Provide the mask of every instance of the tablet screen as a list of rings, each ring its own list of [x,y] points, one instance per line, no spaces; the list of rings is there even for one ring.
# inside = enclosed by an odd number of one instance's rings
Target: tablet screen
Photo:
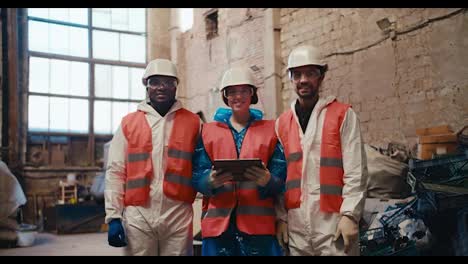
[[[249,181],[249,179],[244,178],[243,175],[245,169],[249,167],[256,166],[262,168],[264,167],[262,163],[261,159],[218,159],[213,162],[214,168],[216,170],[221,169],[225,169],[232,172],[234,177],[234,181]]]

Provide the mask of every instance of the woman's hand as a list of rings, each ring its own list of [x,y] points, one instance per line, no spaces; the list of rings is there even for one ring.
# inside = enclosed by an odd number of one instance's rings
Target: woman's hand
[[[212,171],[209,177],[209,179],[208,181],[210,185],[213,189],[218,188],[224,185],[224,183],[225,183],[233,179],[233,177],[232,173],[229,172],[222,169],[216,170],[212,169]]]
[[[244,175],[246,178],[257,183],[257,185],[259,185],[263,187],[268,183],[271,177],[271,175],[269,171],[265,166],[262,168],[254,166],[253,167],[249,167],[245,170]]]

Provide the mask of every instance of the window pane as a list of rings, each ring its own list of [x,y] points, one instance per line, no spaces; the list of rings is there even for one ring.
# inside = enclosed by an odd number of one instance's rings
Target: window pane
[[[124,8],[112,8],[111,11],[111,27],[112,29],[121,30],[128,30],[128,23],[129,25],[128,18],[128,9]]]
[[[111,66],[107,65],[102,65],[96,64],[95,67],[95,96],[98,97],[111,97],[112,73],[111,68]],[[110,118],[110,113],[109,116]]]
[[[60,25],[51,24],[49,25],[50,29],[50,42],[49,49],[50,47],[50,52],[59,54],[63,54],[68,55],[69,53],[69,27]]]
[[[111,12],[109,8],[93,8],[92,11],[92,15],[93,17],[92,22],[94,27],[110,28],[111,22]]]
[[[142,78],[144,73],[144,69],[138,68],[130,68],[130,86],[131,84],[130,97],[132,99],[138,100],[142,100],[145,98],[146,90],[142,83]]]
[[[82,99],[70,99],[70,125],[69,127],[71,132],[82,132],[87,133],[88,131],[89,121],[89,109],[88,104],[89,104],[88,100]]]
[[[47,8],[28,8],[28,16],[43,18],[48,19],[49,15],[49,9]]]
[[[128,108],[129,110],[128,103],[129,102],[112,102],[112,131],[116,131],[121,122],[121,120],[125,115],[129,113]]]
[[[69,125],[69,98],[64,98],[50,97],[50,131],[59,132],[67,132]]]
[[[111,102],[107,101],[95,101],[94,110],[94,129],[96,133],[101,134],[111,134],[115,131],[112,131],[111,126]]]
[[[70,93],[68,93],[72,95],[87,96],[89,93],[89,68],[88,63],[78,62],[71,62],[70,69]]]
[[[121,34],[120,37],[121,41],[120,42],[120,50],[121,60],[124,61],[140,62],[145,63],[145,37],[141,36],[125,34]]]
[[[29,35],[28,40],[29,50],[34,51],[45,52],[49,52],[49,27],[48,23],[39,22],[33,21],[29,21],[28,26],[29,27],[28,32]]]
[[[70,39],[69,44],[70,44],[69,49],[69,55],[83,57],[88,57],[88,34],[87,29],[73,27],[69,27],[69,35]]]
[[[130,8],[129,11],[129,31],[145,32],[146,30],[146,23],[145,25],[146,17],[146,13],[144,8]]]
[[[88,56],[88,39],[87,30],[82,28],[78,28],[67,26],[58,25],[50,24],[50,44],[49,51],[52,53],[67,55],[86,57]]]
[[[44,96],[35,96],[31,95],[29,96],[28,117],[28,126],[30,131],[47,131],[49,122],[49,98]]]
[[[57,94],[69,94],[69,67],[70,63],[69,61],[59,60],[51,60],[50,63],[51,74],[50,83],[51,81],[50,89],[50,93]]]
[[[119,60],[119,40],[118,33],[107,32],[95,30],[93,32],[93,57],[96,58],[114,60]]]
[[[94,95],[97,97],[111,97],[112,75],[112,70],[110,65],[95,64],[94,69]]]
[[[69,21],[73,23],[81,24],[86,25],[88,24],[88,12],[87,8],[69,8],[69,17],[70,17]]]
[[[64,21],[69,21],[69,12],[68,8],[49,8],[49,19],[53,20]]]
[[[112,95],[113,98],[118,98],[125,99],[129,98],[129,71],[128,67],[116,66],[112,66],[113,70]]]
[[[29,91],[34,92],[49,93],[49,59],[40,58],[36,57],[30,57],[29,76]]]
[[[28,15],[31,16],[60,21],[86,25],[88,21],[87,8],[28,8]]]
[[[137,108],[139,103],[129,102],[129,113],[132,112],[138,111],[137,110]]]

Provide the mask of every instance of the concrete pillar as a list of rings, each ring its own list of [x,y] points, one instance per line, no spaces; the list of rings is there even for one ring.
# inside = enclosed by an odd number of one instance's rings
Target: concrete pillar
[[[150,61],[154,59],[159,58],[170,59],[171,55],[171,41],[169,29],[170,27],[171,8],[148,8],[147,11],[147,61]]]
[[[281,58],[280,35],[280,8],[267,8],[265,12],[264,49],[264,88],[263,95],[265,104],[269,106],[265,108],[265,119],[273,119],[278,117],[283,111],[282,107],[281,92],[282,87],[281,74]]]
[[[170,58],[177,66],[178,62],[178,40],[181,33],[179,25],[179,10],[176,8],[171,8],[170,11],[170,24],[169,28],[170,38],[170,48],[171,46],[170,53]]]

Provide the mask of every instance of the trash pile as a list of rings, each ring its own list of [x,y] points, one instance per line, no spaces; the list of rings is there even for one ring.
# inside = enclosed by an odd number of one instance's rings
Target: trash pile
[[[457,142],[442,142],[446,139],[454,140],[447,130],[446,125],[435,128],[427,128],[419,131],[424,139],[418,148],[424,150],[424,155],[411,153],[395,143],[391,143],[387,149],[366,146],[369,170],[368,193],[363,218],[360,224],[360,247],[361,255],[368,256],[380,256],[403,255],[407,256],[430,255],[457,255],[468,256],[468,149],[466,138],[467,126],[456,134]],[[443,134],[429,134],[435,131]],[[437,141],[432,144],[431,137]]]

